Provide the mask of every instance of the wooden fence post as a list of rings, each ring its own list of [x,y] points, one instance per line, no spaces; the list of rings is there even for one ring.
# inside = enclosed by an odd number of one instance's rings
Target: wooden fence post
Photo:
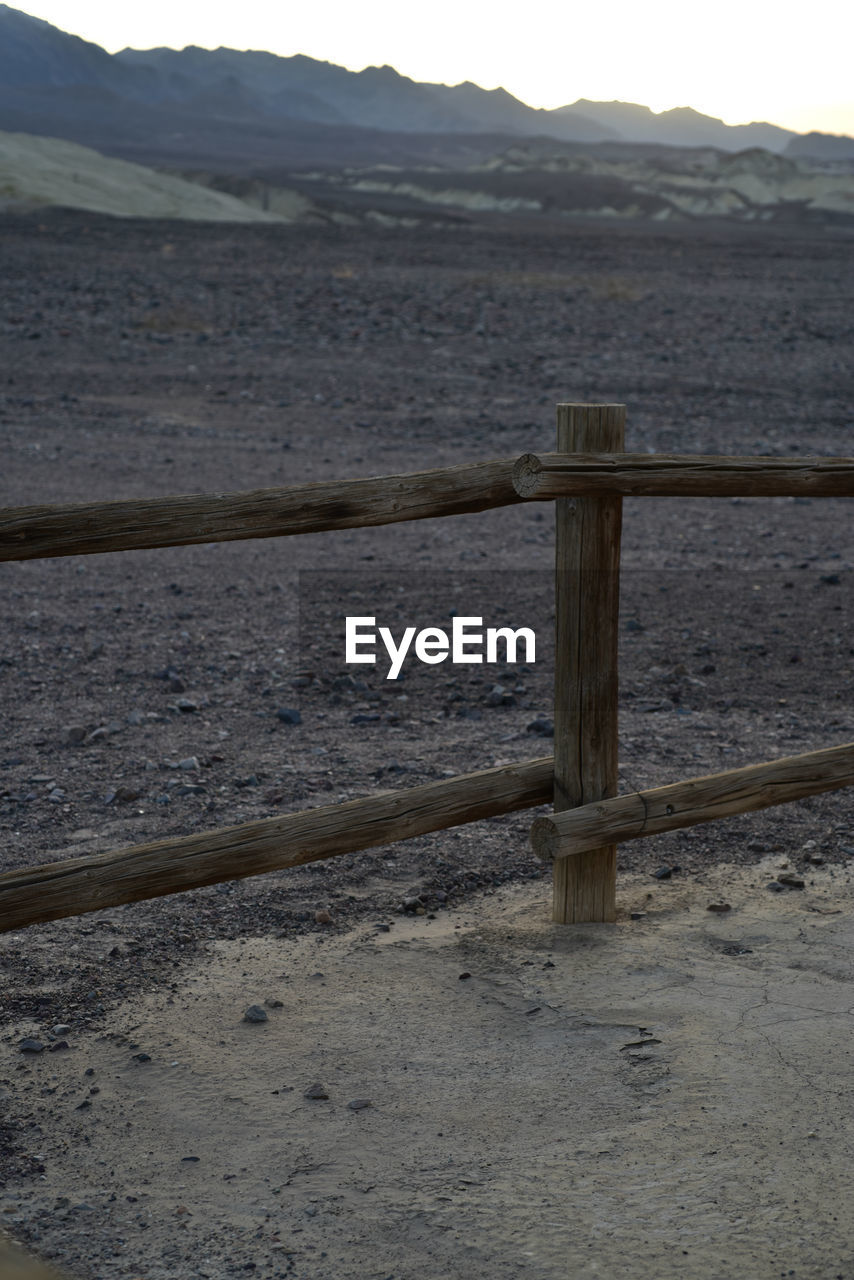
[[[616,795],[618,762],[618,642],[620,549],[622,498],[599,498],[556,498],[555,696],[554,715],[555,753],[554,807],[556,812]],[[553,920],[558,923],[613,922],[616,918],[616,845],[555,861],[553,872]],[[558,404],[557,409],[557,452],[562,453],[623,453],[626,411],[623,405]]]

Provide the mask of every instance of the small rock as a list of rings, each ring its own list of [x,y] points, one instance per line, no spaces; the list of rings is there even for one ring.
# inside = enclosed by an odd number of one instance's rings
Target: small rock
[[[552,720],[544,717],[539,717],[526,726],[526,731],[537,736],[550,737],[554,737],[554,725]]]
[[[381,718],[379,713],[359,713],[350,718],[350,725],[364,725],[379,722]]]
[[[69,1024],[59,1023],[50,1028],[51,1034],[55,1036],[62,1036],[67,1034],[71,1029]]]
[[[630,913],[630,919],[635,921],[643,919],[646,917],[646,913],[641,911],[634,911]]]
[[[672,868],[667,866],[662,866],[653,873],[654,878],[661,880],[668,880],[672,878]]]
[[[70,1048],[69,1042],[65,1039],[60,1039],[51,1044],[48,1051],[52,1053],[71,1049]]]
[[[198,711],[198,703],[193,699],[185,697],[177,698],[175,705],[181,713],[188,714]]]
[[[372,1102],[368,1099],[354,1099],[347,1104],[348,1109],[352,1111],[360,1111],[372,1107]]]
[[[709,911],[722,914],[728,912],[732,909],[730,903],[712,903],[707,906],[707,911]]]
[[[767,884],[767,889],[773,892],[779,893],[785,891],[785,886],[777,881],[772,881]]]
[[[195,771],[199,770],[200,766],[198,758],[195,756],[191,756],[180,760],[177,765],[178,769],[186,771]]]
[[[329,1096],[328,1092],[325,1086],[319,1083],[315,1083],[304,1092],[304,1098],[311,1100],[328,1100]]]
[[[315,923],[322,925],[330,925],[334,923],[333,918],[329,911],[324,909],[315,911],[314,916]]]
[[[722,949],[722,954],[730,956],[740,956],[753,953],[751,948],[738,944],[729,944]]]
[[[269,998],[265,1000],[265,1005],[270,1008],[274,1008],[275,1009],[284,1007],[284,1001],[277,999],[271,999]]]
[[[141,710],[135,709],[130,712],[127,717],[127,724],[134,726],[139,726],[146,723],[146,716]]]
[[[143,1063],[147,1063],[152,1061],[151,1056],[145,1052],[141,1052],[133,1055],[133,1060]]]
[[[628,632],[642,632],[644,629],[643,625],[635,618],[629,618],[625,625],[625,630]]]
[[[18,1045],[20,1053],[33,1054],[38,1054],[44,1052],[45,1046],[41,1041],[34,1038],[28,1037],[21,1040]]]
[[[248,1007],[243,1016],[243,1021],[257,1024],[268,1022],[268,1014],[262,1006],[256,1004]]]
[[[462,981],[470,979],[473,975],[467,971],[459,974],[459,980]]]
[[[799,889],[804,889],[805,885],[805,881],[793,873],[786,873],[778,876],[778,882],[786,888]]]
[[[119,803],[128,803],[140,799],[142,792],[136,788],[124,786],[118,786],[112,793],[114,802]]]
[[[69,745],[78,745],[84,742],[87,736],[87,729],[83,726],[70,726],[65,731],[65,742]]]
[[[298,725],[302,723],[302,717],[300,711],[294,708],[281,707],[277,710],[276,715],[279,721],[288,725]]]

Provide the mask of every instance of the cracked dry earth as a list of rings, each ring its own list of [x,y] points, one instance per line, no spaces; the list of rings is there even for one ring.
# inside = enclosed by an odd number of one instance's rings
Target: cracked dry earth
[[[385,1277],[608,1275],[851,1278],[850,1083],[852,791],[621,847],[617,928],[557,931],[548,924],[546,871],[529,854],[525,813],[293,871],[0,935],[0,1208],[7,1232],[83,1280],[206,1280],[231,1275]],[[0,506],[208,491],[409,470],[551,447],[556,400],[626,401],[629,449],[745,453],[851,453],[851,239],[799,231],[483,224],[448,233],[177,226],[54,214],[1,222]],[[234,543],[0,566],[1,844],[3,870],[249,820],[549,752],[552,513],[534,504],[467,517],[273,542]],[[848,501],[625,502],[620,784],[626,790],[853,740],[852,525]],[[460,606],[538,629],[539,659],[479,673],[408,668],[399,683],[343,665],[342,614],[374,612],[390,624],[444,625]],[[783,867],[806,888],[770,892]],[[269,1013],[262,1025],[240,1021],[255,1002]],[[33,1057],[18,1048],[28,1035],[48,1047]]]
[[[646,879],[631,874],[621,885],[621,902],[646,916],[602,930],[550,926],[542,886],[510,886],[463,912],[400,921],[389,933],[362,926],[339,937],[219,942],[183,972],[176,991],[142,994],[123,1004],[106,1029],[79,1037],[72,1052],[27,1063],[24,1076],[42,1127],[43,1181],[6,1194],[1,1204],[15,1230],[82,1276],[348,1276],[571,1276],[816,1277],[851,1276],[854,1170],[851,1160],[852,886],[848,870],[818,869],[800,893],[757,895],[777,867],[770,861],[750,869],[716,868],[649,905]],[[249,1025],[238,1016],[247,991],[269,1000],[268,1022]],[[724,895],[731,908],[724,916],[706,910]]]

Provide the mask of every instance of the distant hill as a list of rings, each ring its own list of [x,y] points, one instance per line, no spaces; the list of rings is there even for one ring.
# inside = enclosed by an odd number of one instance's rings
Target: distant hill
[[[790,140],[798,137],[794,132],[772,124],[758,122],[735,126],[726,125],[722,120],[700,113],[689,107],[676,108],[658,113],[643,105],[618,101],[602,102],[580,99],[569,107],[558,109],[558,114],[564,111],[582,113],[588,118],[613,129],[626,141],[693,147],[711,146],[734,151],[757,147],[772,151],[782,151]]]
[[[854,162],[854,138],[843,135],[833,135],[814,131],[804,135],[795,135],[788,143],[784,154],[793,158],[823,162]]]
[[[54,206],[85,209],[120,216],[189,219],[197,221],[236,222],[282,222],[290,219],[282,212],[271,213],[254,208],[231,195],[100,154],[92,150],[67,141],[27,135],[0,133],[0,207],[28,208]],[[309,202],[294,195],[289,212],[291,217],[301,216]]]
[[[271,166],[370,164],[469,166],[524,138],[538,138],[571,144],[619,143],[678,146],[713,146],[730,152],[757,146],[780,152],[798,137],[769,123],[730,126],[687,107],[657,114],[636,103],[580,101],[551,111],[534,109],[501,88],[489,91],[469,82],[453,86],[417,82],[384,65],[357,72],[304,56],[280,57],[267,52],[201,48],[124,50],[116,54],[0,3],[0,129],[61,137],[144,163],[248,173]]]

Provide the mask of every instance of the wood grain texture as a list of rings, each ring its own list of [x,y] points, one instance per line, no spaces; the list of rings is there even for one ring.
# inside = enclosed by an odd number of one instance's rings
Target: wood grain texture
[[[617,727],[619,580],[622,501],[619,497],[561,498],[556,501],[555,773],[554,802],[555,813],[616,794],[618,751]],[[606,845],[575,859],[555,861],[553,879],[553,919],[558,923],[609,922],[616,918],[616,849]],[[624,449],[625,411],[624,405],[558,405],[557,444],[561,454]]]
[[[753,811],[854,785],[854,743],[701,777],[584,806],[534,821],[531,837],[533,849],[542,859],[573,860],[575,855],[583,857],[606,841],[622,842]]]
[[[519,503],[521,499],[512,484],[514,457],[409,474],[317,483],[241,492],[175,496],[153,499],[0,509],[0,562],[310,533],[454,515]]]
[[[526,454],[514,466],[513,484],[521,499],[540,500],[600,495],[725,497],[798,496],[854,497],[854,458],[791,458],[632,454],[577,450],[544,455]]]
[[[190,836],[167,839],[118,851],[79,857],[52,864],[0,874],[0,933],[37,923],[308,863],[547,803],[552,800],[554,765],[552,756],[499,767],[415,787]]]

